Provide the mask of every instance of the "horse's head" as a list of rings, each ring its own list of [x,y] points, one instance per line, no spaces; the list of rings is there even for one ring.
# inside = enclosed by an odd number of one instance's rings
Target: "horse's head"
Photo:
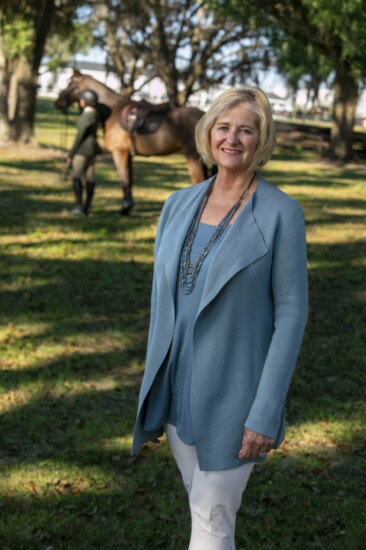
[[[78,101],[81,89],[80,84],[81,86],[82,75],[80,72],[74,69],[73,73],[66,88],[60,93],[55,103],[56,108],[64,112],[74,103]]]

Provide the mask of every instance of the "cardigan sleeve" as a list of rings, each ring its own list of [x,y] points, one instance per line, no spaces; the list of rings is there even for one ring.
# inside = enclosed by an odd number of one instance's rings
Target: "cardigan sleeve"
[[[156,309],[157,297],[157,287],[156,283],[155,262],[160,244],[166,221],[168,215],[168,211],[169,197],[164,205],[160,216],[155,239],[154,252],[154,265],[152,285],[151,299],[150,314],[150,319],[148,336],[147,351],[149,348],[149,346],[152,340],[152,337],[155,324]]]
[[[299,205],[295,205],[297,209],[279,223],[274,241],[272,271],[272,289],[274,305],[274,330],[255,398],[245,423],[245,427],[271,438],[276,438],[278,434],[287,393],[296,363],[302,340],[307,320],[307,264],[305,226],[303,213]]]

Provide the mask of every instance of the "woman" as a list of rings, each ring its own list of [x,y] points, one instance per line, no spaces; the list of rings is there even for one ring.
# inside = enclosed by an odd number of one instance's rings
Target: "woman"
[[[85,90],[80,93],[79,98],[79,104],[82,111],[77,123],[77,134],[67,159],[67,163],[72,169],[72,179],[75,198],[75,205],[71,212],[73,214],[80,214],[89,215],[94,194],[95,186],[94,176],[95,168],[95,158],[101,151],[97,139],[97,131],[100,119],[97,109],[98,96],[93,90]],[[83,180],[85,180],[86,192],[85,202],[83,202]]]
[[[190,550],[231,550],[235,548],[234,535],[236,514],[253,465],[264,460],[268,452],[280,445],[284,436],[284,403],[302,339],[307,317],[307,288],[306,247],[303,212],[297,202],[262,178],[256,171],[269,160],[275,146],[275,131],[269,102],[264,92],[257,88],[228,89],[218,97],[197,125],[196,134],[197,147],[205,163],[217,165],[217,175],[202,183],[179,191],[170,196],[162,211],[156,238],[151,317],[145,374],[142,384],[132,453],[145,442],[161,436],[165,432],[187,489],[192,519]]]

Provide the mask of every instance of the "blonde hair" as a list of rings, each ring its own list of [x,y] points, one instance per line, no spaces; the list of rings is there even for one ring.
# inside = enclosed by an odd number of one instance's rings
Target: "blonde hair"
[[[271,107],[267,95],[260,88],[254,87],[230,88],[219,95],[213,102],[206,113],[197,123],[195,133],[196,143],[197,149],[204,163],[210,167],[215,164],[211,149],[211,131],[218,117],[225,111],[239,105],[244,107],[255,114],[257,127],[259,131],[259,140],[252,164],[250,168],[254,170],[264,165],[270,158],[276,146],[276,136]]]

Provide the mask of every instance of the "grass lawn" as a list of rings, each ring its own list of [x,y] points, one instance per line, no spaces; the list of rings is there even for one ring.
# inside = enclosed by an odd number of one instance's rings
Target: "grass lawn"
[[[189,517],[184,489],[166,443],[147,447],[133,460],[129,452],[139,386],[143,370],[148,322],[154,236],[161,206],[170,193],[189,184],[183,156],[134,159],[136,206],[128,219],[117,216],[121,198],[115,170],[107,154],[98,162],[98,183],[93,214],[89,219],[70,217],[66,211],[72,204],[71,184],[62,180],[65,153],[58,148],[72,145],[73,117],[65,134],[62,116],[44,103],[37,118],[37,136],[43,148],[0,149],[0,277],[0,442],[0,550],[186,549],[189,536]],[[288,429],[285,443],[255,470],[247,488],[237,524],[237,550],[334,550],[363,549],[366,532],[364,509],[366,477],[365,413],[366,355],[366,164],[339,168],[312,158],[277,154],[262,174],[301,202],[306,214],[309,249],[310,313],[308,328],[287,405]]]

